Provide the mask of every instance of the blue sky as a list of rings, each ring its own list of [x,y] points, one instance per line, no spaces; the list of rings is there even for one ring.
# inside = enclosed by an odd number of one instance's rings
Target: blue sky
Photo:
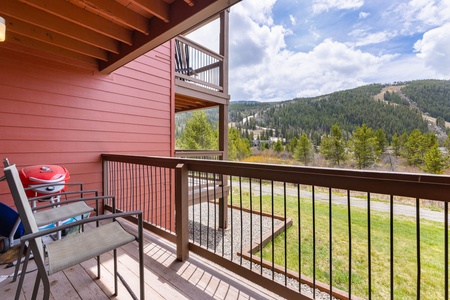
[[[372,83],[387,83],[420,79],[450,79],[450,0],[275,0],[244,0],[231,8],[230,19],[230,90],[231,100],[283,101],[295,98],[319,95]],[[203,43],[212,43],[211,48],[217,43],[208,32],[218,25],[213,25],[194,34],[193,38]]]

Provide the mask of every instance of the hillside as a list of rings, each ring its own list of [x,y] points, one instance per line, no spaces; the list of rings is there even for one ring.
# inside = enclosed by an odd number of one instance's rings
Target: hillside
[[[450,120],[450,81],[428,80],[405,82],[392,85],[373,84],[349,90],[341,91],[313,98],[300,98],[277,103],[239,102],[231,102],[230,107],[230,122],[234,122],[239,127],[248,132],[263,128],[270,128],[270,135],[289,139],[304,132],[310,134],[313,139],[319,139],[323,133],[328,133],[332,125],[336,123],[342,128],[345,134],[349,134],[358,126],[364,123],[371,128],[384,130],[389,138],[394,134],[410,133],[413,129],[418,129],[423,132],[433,131],[439,134],[441,138],[445,138],[445,132],[436,126],[436,118],[444,118],[446,122]]]

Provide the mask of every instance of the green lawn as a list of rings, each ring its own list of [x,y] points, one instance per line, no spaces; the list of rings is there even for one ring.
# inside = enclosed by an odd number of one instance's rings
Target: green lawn
[[[396,299],[416,299],[417,273],[416,226],[415,219],[396,215],[394,223],[394,294]],[[421,296],[425,299],[444,299],[444,223],[421,220],[420,224],[421,228]],[[390,294],[390,214],[371,211],[371,220],[372,299],[388,299]],[[352,294],[362,297],[368,297],[368,215],[365,209],[351,207],[352,244]],[[333,287],[347,291],[349,286],[349,256],[348,211],[346,205],[332,205],[332,248]],[[317,201],[315,205],[316,265],[316,280],[329,284],[330,280],[329,242],[329,206],[327,202]],[[299,272],[298,243],[299,239],[298,204],[297,197],[287,196],[286,201],[287,216],[293,219],[293,226],[287,230],[287,253],[285,253],[285,242],[284,233],[276,238],[274,244],[275,248],[274,255],[276,264],[283,266],[287,254],[287,268]],[[309,277],[313,277],[312,200],[302,198],[300,202],[301,236],[301,273]],[[284,215],[284,197],[274,196],[274,214]],[[269,194],[262,198],[264,212],[272,213],[272,198]],[[272,261],[272,246],[270,242],[263,250],[264,259]],[[243,207],[250,207],[248,194],[243,193]],[[253,197],[253,210],[259,210],[259,197]],[[239,201],[239,194],[233,193],[233,205]]]

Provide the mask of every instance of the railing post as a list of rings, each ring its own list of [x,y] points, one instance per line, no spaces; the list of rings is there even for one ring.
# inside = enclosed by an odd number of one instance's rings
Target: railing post
[[[109,169],[108,166],[108,161],[104,159],[102,159],[102,195],[106,195],[108,194],[109,184],[108,179],[109,181],[108,174]]]
[[[222,151],[222,156],[219,158],[222,160],[228,160],[228,105],[219,105],[219,150]],[[228,176],[224,175],[220,175],[222,184],[222,197],[219,198],[219,223],[218,225],[220,229],[226,229],[228,222],[228,209],[227,204],[228,196],[228,192],[224,192],[228,185]]]
[[[189,256],[189,246],[188,209],[188,170],[186,164],[178,164],[175,169],[175,220],[176,244],[177,260],[181,261],[185,261]]]

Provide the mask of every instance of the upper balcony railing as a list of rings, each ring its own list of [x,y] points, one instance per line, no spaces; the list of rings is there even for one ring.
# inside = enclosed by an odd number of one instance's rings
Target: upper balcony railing
[[[450,177],[422,174],[391,173],[260,164],[183,158],[169,158],[104,154],[104,192],[116,196],[117,208],[123,211],[141,209],[146,219],[145,227],[177,244],[177,257],[184,259],[189,251],[195,252],[288,299],[311,299],[319,290],[340,299],[421,299],[449,299],[448,203],[450,199]],[[432,210],[427,208],[430,203],[434,205]]]
[[[178,36],[175,40],[175,76],[177,85],[182,85],[186,83],[194,85],[197,87],[220,93],[224,93],[224,79],[227,74],[225,74],[223,66],[224,62],[224,57],[192,41],[181,36]]]

